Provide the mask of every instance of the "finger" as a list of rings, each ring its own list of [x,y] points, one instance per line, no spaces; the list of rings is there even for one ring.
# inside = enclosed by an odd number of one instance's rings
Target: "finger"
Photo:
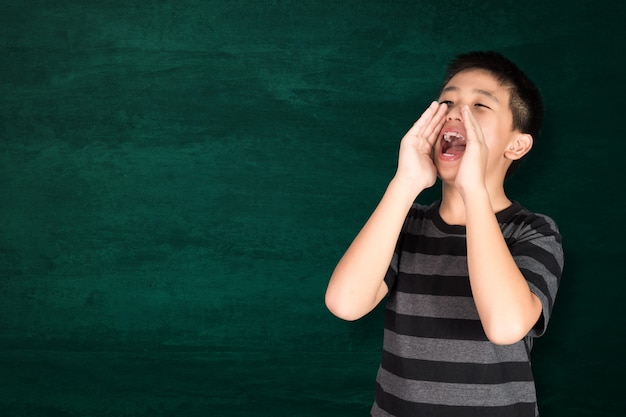
[[[423,133],[430,145],[434,145],[441,130],[445,122],[445,117],[447,113],[448,108],[446,104],[441,103],[438,108],[436,113],[433,117],[428,125],[424,130]]]
[[[482,131],[477,121],[471,112],[468,106],[463,106],[461,114],[462,114],[463,123],[470,140],[474,139],[482,143]]]
[[[416,124],[416,129],[411,132],[415,137],[422,137],[432,146],[436,140],[438,134],[441,130],[445,121],[445,116],[447,112],[447,105],[442,103],[433,102],[425,113]]]
[[[429,106],[422,114],[418,120],[412,126],[407,133],[407,135],[418,136],[420,135],[422,131],[429,123],[436,114],[438,109],[440,105],[437,101],[433,101]]]

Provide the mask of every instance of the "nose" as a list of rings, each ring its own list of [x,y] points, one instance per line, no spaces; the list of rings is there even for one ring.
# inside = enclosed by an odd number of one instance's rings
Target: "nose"
[[[462,120],[461,117],[461,106],[457,105],[449,105],[446,115],[446,119],[447,121],[458,120]]]

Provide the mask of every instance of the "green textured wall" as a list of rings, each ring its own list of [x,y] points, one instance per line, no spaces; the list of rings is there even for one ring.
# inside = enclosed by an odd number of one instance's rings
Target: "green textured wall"
[[[231,1],[0,1],[0,416],[364,416],[371,404],[382,333],[381,309],[356,323],[344,323],[327,313],[322,297],[333,266],[373,208],[394,171],[398,141],[436,93],[445,63],[460,51],[495,48],[519,63],[541,85],[548,108],[544,136],[508,187],[513,198],[556,219],[564,236],[566,268],[549,333],[536,342],[534,360],[543,417],[622,416],[626,404],[622,393],[626,342],[623,296],[626,286],[622,269],[624,217],[622,145],[623,115],[624,3],[588,1]],[[421,198],[436,198],[435,189]]]

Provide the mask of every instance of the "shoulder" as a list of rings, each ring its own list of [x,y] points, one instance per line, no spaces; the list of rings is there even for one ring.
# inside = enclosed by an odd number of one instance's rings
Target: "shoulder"
[[[423,218],[430,217],[432,216],[432,212],[438,208],[440,204],[440,201],[437,201],[430,204],[424,204],[416,202],[413,204],[408,214],[408,217]]]
[[[425,230],[433,229],[436,222],[439,204],[439,200],[430,204],[414,203],[408,213],[405,222],[404,231],[415,233],[425,233]]]
[[[561,235],[558,227],[554,219],[544,214],[533,212],[522,206],[516,202],[504,213],[499,213],[498,219],[504,235],[513,238],[525,240],[525,239],[541,237],[552,237],[556,242],[561,243]]]
[[[538,266],[529,266],[529,263],[537,262],[542,265],[541,270],[548,269],[553,276],[560,277],[563,268],[564,254],[561,235],[555,221],[550,217],[546,215],[532,212],[517,204],[516,209],[511,211],[505,221],[501,223],[502,232],[511,253],[514,257],[528,269],[537,270]]]

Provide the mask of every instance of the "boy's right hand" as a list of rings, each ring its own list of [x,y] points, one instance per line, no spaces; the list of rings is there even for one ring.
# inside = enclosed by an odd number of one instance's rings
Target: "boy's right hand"
[[[325,298],[326,305],[333,314],[346,320],[356,320],[374,309],[389,291],[384,280],[394,253],[406,216],[417,195],[425,188],[432,186],[436,182],[437,172],[431,156],[433,147],[444,124],[447,106],[434,101],[402,139],[397,172],[378,205],[335,268],[328,286]]]
[[[394,180],[406,183],[411,189],[415,197],[423,190],[434,185],[437,177],[437,171],[432,158],[433,147],[443,126],[448,105],[434,101],[424,112],[405,135],[401,141],[397,171]]]

